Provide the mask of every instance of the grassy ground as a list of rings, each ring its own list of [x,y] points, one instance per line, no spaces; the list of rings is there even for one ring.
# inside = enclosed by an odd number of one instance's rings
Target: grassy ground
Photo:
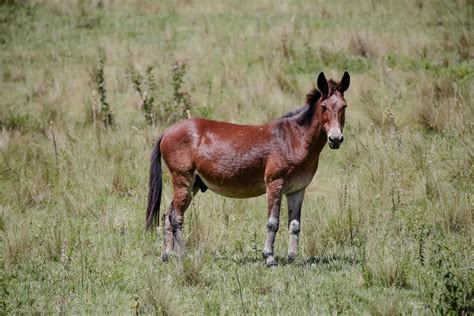
[[[473,124],[473,1],[464,1],[291,1],[146,1],[25,1],[1,0],[0,7],[0,205],[1,264],[0,313],[32,313],[295,314],[334,313],[395,314],[474,313]],[[282,224],[275,247],[281,264],[275,269],[267,269],[260,255],[265,237],[265,199],[231,200],[210,193],[198,194],[186,215],[187,258],[160,263],[162,237],[143,232],[149,161],[153,142],[167,126],[185,116],[188,108],[191,115],[242,123],[263,123],[301,105],[320,71],[338,80],[345,69],[351,73],[344,146],[338,151],[323,150],[319,170],[305,197],[302,220],[301,253],[294,264],[286,264],[287,229]],[[170,201],[169,177],[165,177],[164,204]]]

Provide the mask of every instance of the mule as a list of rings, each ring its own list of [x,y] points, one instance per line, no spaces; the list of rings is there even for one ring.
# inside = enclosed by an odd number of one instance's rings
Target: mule
[[[164,216],[164,248],[162,258],[166,259],[170,253],[177,250],[181,255],[185,249],[182,230],[185,212],[194,196],[200,191],[204,192],[208,189],[223,196],[235,198],[249,198],[258,196],[266,193],[268,213],[267,222],[267,236],[263,252],[267,265],[272,266],[277,264],[274,252],[274,243],[276,234],[279,228],[282,196],[286,195],[288,203],[288,229],[289,233],[288,260],[293,261],[297,253],[301,223],[301,210],[305,192],[318,168],[319,156],[326,143],[333,149],[338,149],[343,141],[346,103],[343,95],[350,85],[350,76],[346,71],[340,81],[326,80],[324,73],[320,73],[317,79],[317,86],[306,97],[306,105],[299,109],[289,113],[276,120],[264,125],[240,125],[198,118],[189,119],[171,126],[157,141],[152,154],[151,161],[146,227],[150,229],[159,226],[159,216],[162,188],[162,177],[161,158],[165,162],[171,174],[173,189],[173,199]]]

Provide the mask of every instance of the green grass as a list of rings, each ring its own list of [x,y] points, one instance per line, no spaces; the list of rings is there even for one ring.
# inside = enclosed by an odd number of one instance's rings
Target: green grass
[[[312,2],[168,1],[0,1],[0,183],[1,313],[129,314],[133,313],[180,314],[469,314],[474,312],[473,243],[474,224],[473,183],[474,148],[473,117],[473,1],[361,1]],[[225,199],[210,192],[197,195],[186,214],[185,227],[188,255],[181,261],[160,262],[162,235],[145,233],[144,224],[149,162],[153,142],[172,122],[183,118],[190,106],[190,114],[239,123],[263,124],[301,105],[320,71],[338,80],[345,69],[351,72],[344,145],[337,152],[324,149],[316,177],[308,189],[303,207],[300,253],[293,265],[285,261],[288,232],[284,223],[277,236],[276,251],[280,266],[269,270],[260,255],[265,237],[266,207],[264,197],[246,200]],[[181,79],[173,76],[172,65],[177,61],[187,66]],[[99,89],[98,66],[103,56],[105,90]],[[104,123],[103,100],[109,105],[114,124]],[[164,205],[170,202],[169,176],[165,173]],[[136,78],[141,79],[141,95],[136,88]],[[288,218],[282,210],[282,223]]]

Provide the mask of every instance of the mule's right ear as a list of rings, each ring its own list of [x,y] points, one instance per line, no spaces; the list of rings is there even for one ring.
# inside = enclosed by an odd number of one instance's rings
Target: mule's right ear
[[[321,72],[318,77],[317,80],[317,85],[319,90],[322,94],[323,96],[327,96],[329,92],[328,85],[328,83],[325,76],[323,72]]]
[[[343,76],[337,88],[341,93],[344,93],[348,88],[350,84],[350,76],[348,72],[346,71],[345,71]]]

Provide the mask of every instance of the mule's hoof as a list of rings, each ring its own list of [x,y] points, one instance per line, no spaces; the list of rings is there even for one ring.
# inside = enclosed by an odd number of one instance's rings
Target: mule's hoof
[[[274,260],[276,259],[272,257],[268,257],[266,263],[268,268],[269,267],[276,267],[278,264],[276,260]]]
[[[166,252],[168,253],[163,253],[161,256],[161,261],[163,262],[167,262],[176,257],[176,254],[173,252]]]
[[[272,252],[268,250],[263,250],[262,253],[263,258],[266,259],[270,257],[271,255],[272,257]]]
[[[287,258],[288,262],[289,263],[293,263],[295,259],[296,255],[290,254],[290,256],[289,254]]]

